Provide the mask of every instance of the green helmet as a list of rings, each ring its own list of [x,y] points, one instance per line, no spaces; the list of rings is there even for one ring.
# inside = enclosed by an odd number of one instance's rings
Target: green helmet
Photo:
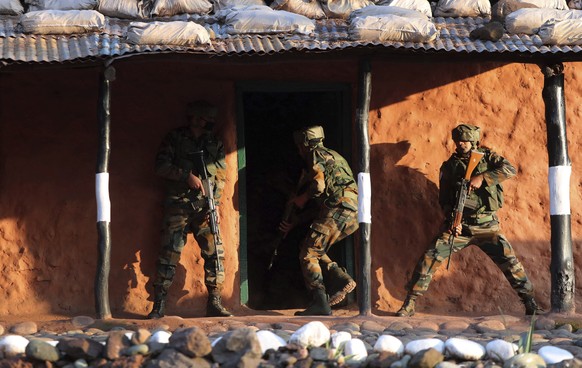
[[[312,147],[317,145],[321,143],[325,137],[323,127],[321,126],[309,126],[311,127],[304,128],[293,133],[295,143],[299,145],[309,146]]]
[[[217,114],[217,108],[213,105],[205,101],[200,100],[192,102],[187,105],[187,110],[186,112],[188,117],[200,117],[215,118]]]
[[[452,137],[454,141],[458,141],[477,142],[480,140],[480,129],[479,127],[467,124],[460,124],[452,130]]]

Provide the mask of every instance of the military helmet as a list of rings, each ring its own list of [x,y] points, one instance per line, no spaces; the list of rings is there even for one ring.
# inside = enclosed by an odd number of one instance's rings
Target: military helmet
[[[294,132],[293,134],[295,143],[300,145],[309,146],[314,146],[322,142],[325,137],[323,127],[321,126],[309,126],[311,127],[304,128]]]
[[[458,141],[477,142],[480,140],[480,129],[479,127],[467,124],[460,124],[452,130],[452,137],[454,141]]]
[[[200,100],[192,102],[187,105],[186,113],[188,117],[200,117],[215,118],[217,114],[217,108],[213,105],[205,101]]]

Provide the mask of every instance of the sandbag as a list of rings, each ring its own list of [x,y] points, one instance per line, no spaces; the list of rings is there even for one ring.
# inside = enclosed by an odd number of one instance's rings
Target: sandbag
[[[268,8],[268,10],[231,12],[225,19],[226,32],[229,34],[244,34],[253,33],[258,34],[281,33],[292,33],[311,34],[315,29],[315,22],[308,18],[298,14]]]
[[[97,5],[97,0],[25,0],[28,5],[28,11],[49,10],[90,10],[94,9]]]
[[[430,20],[415,18],[408,18],[390,14],[381,16],[369,16],[355,19],[350,24],[348,31],[350,39],[359,40],[372,41],[427,42],[433,41],[437,36],[437,30],[434,24]]]
[[[382,0],[378,2],[377,1],[376,5],[390,6],[394,6],[413,10],[418,11],[428,16],[428,17],[432,17],[432,10],[430,4],[428,0]]]
[[[568,19],[560,20],[552,19],[542,25],[539,30],[538,34],[544,44],[553,45],[582,45],[582,19]]]
[[[243,12],[247,12],[274,11],[272,8],[266,5],[244,5],[240,6],[229,7],[216,11],[215,9],[215,16],[218,21],[224,22],[227,17],[232,13]]]
[[[352,12],[356,10],[373,4],[373,2],[369,0],[320,0],[323,10],[328,18],[336,18],[347,19]]]
[[[275,0],[270,5],[272,9],[278,10],[282,10],[287,11],[305,16],[312,19],[321,19],[327,17],[320,3],[316,0]]]
[[[131,22],[128,29],[126,37],[128,42],[134,44],[164,45],[187,46],[193,46],[210,43],[210,36],[207,30],[202,26],[193,22],[180,21],[164,22],[155,21],[150,23],[138,22]]]
[[[353,22],[357,18],[361,18],[371,16],[375,16],[379,17],[385,15],[395,15],[407,18],[417,18],[421,19],[428,20],[428,17],[424,14],[415,10],[407,9],[399,7],[393,6],[387,6],[371,5],[355,11],[350,14],[348,21]]]
[[[508,32],[514,34],[522,33],[532,35],[537,33],[543,24],[552,19],[562,20],[569,19],[578,19],[582,18],[582,10],[567,10],[547,9],[525,8],[516,11],[508,15],[505,19],[505,27]]]
[[[492,9],[491,20],[500,22],[504,24],[505,17],[513,12],[523,8],[538,8],[535,5],[527,3],[520,2],[517,0],[500,0],[492,5]]]
[[[144,3],[139,0],[98,0],[97,10],[105,15],[112,17],[121,18],[130,18],[128,19],[145,18],[146,14]]]
[[[228,8],[238,6],[261,5],[266,6],[266,4],[264,0],[211,0],[213,1],[214,9],[215,12]]]
[[[71,34],[93,32],[97,32],[103,30],[106,24],[105,17],[97,11],[91,10],[70,10],[66,11],[54,10],[43,10],[30,12],[23,14],[20,19],[20,23],[23,29],[24,33],[43,34]]]
[[[567,10],[569,9],[567,4],[565,0],[516,0],[519,2],[524,3],[531,4],[539,8],[556,9],[563,10]]]
[[[436,8],[434,12],[434,17],[486,17],[491,15],[491,5],[489,0],[439,0]]]
[[[155,0],[152,8],[149,14],[154,17],[170,17],[179,14],[207,14],[211,12],[214,6],[207,0]]]
[[[0,15],[19,15],[23,13],[24,11],[23,7],[19,0],[0,0]]]

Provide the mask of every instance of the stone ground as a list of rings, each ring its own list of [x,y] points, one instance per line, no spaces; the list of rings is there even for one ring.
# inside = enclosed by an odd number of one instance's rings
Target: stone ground
[[[156,320],[117,317],[110,319],[99,320],[88,316],[59,316],[51,315],[19,317],[0,316],[0,355],[2,348],[2,337],[11,334],[24,336],[32,340],[36,338],[58,339],[90,337],[104,342],[116,331],[143,331],[152,332],[162,330],[174,333],[178,330],[190,329],[202,332],[211,342],[219,337],[228,337],[230,332],[243,330],[248,326],[254,331],[269,330],[286,339],[295,331],[311,321],[321,321],[330,331],[348,331],[354,338],[363,340],[369,355],[367,361],[357,367],[414,367],[402,360],[395,360],[382,354],[374,356],[373,347],[379,336],[386,334],[398,337],[405,345],[412,340],[437,338],[445,341],[455,336],[484,344],[494,339],[513,341],[529,329],[531,318],[523,315],[470,315],[456,316],[419,313],[413,317],[379,316],[374,315],[362,316],[355,310],[335,310],[332,317],[293,317],[294,310],[270,311],[266,314],[259,314],[249,310],[238,316],[226,318],[184,318],[177,316],[169,316]],[[582,315],[546,313],[536,317],[532,351],[536,351],[543,346],[557,346],[570,352],[576,358],[567,364],[554,365],[558,367],[582,367]],[[312,349],[281,348],[276,353],[266,354],[243,367],[252,367],[261,362],[261,367],[297,366],[312,367],[343,366],[334,360],[317,360],[322,353]],[[175,356],[154,360],[157,365],[152,365],[152,352],[137,352],[137,346],[134,353],[139,356],[139,362],[130,357],[133,367],[148,362],[149,366],[163,366],[167,363],[173,367]],[[495,367],[493,361],[468,362],[445,356],[445,362],[463,367]],[[25,366],[13,358],[0,360],[0,367]],[[106,358],[89,364],[92,366],[105,366]],[[187,357],[179,356],[185,365],[193,364]],[[76,367],[84,365],[77,360],[66,364]],[[290,365],[281,363],[290,356],[294,363]],[[413,354],[407,359],[422,359]],[[56,363],[56,367],[65,364],[62,360]],[[69,349],[79,348],[73,342]]]

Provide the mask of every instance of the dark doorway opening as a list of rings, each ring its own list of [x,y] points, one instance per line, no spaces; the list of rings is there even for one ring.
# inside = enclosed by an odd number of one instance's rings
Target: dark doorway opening
[[[239,189],[244,192],[246,206],[241,206],[241,215],[246,225],[241,232],[241,252],[246,251],[246,257],[241,256],[241,268],[246,259],[246,277],[241,271],[243,303],[254,309],[285,309],[304,308],[308,303],[308,293],[303,281],[298,259],[300,243],[308,228],[308,224],[296,227],[285,239],[281,240],[277,229],[287,201],[294,191],[302,168],[292,137],[293,131],[308,125],[323,125],[325,132],[325,145],[341,153],[350,161],[349,111],[347,88],[337,86],[329,89],[278,89],[274,91],[262,89],[247,89],[241,91],[240,98],[242,110],[243,132],[239,137],[244,145],[244,164]],[[353,251],[352,238],[330,248],[329,256],[353,275]],[[277,257],[271,257],[277,247]],[[273,260],[272,269],[267,268]]]

